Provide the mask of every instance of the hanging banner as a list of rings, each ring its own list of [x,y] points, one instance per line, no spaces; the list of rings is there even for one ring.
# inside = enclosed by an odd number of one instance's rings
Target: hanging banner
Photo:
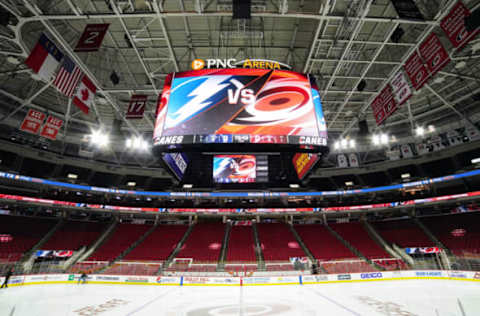
[[[343,154],[339,154],[337,157],[338,167],[341,168],[347,168],[348,166],[348,164],[346,156]]]
[[[89,52],[98,51],[102,43],[109,26],[109,24],[87,24],[82,35],[81,36],[74,50],[76,52]]]
[[[460,0],[451,10],[447,16],[441,21],[440,26],[443,30],[449,39],[453,46],[457,48],[461,48],[474,38],[479,32],[478,29],[470,32],[466,30],[465,25],[464,19],[471,14],[470,12]]]
[[[403,158],[409,158],[413,157],[413,153],[409,144],[402,144],[400,147],[400,148]]]
[[[127,111],[126,116],[127,119],[142,119],[143,117],[147,101],[147,96],[145,95],[132,95]]]
[[[27,112],[27,113],[20,127],[20,130],[34,134],[38,134],[39,130],[45,119],[46,115],[42,112],[31,109]]]
[[[392,81],[391,82],[392,89],[394,96],[394,98],[398,106],[402,105],[404,103],[412,96],[412,92],[403,71],[399,71]]]
[[[394,113],[397,108],[397,104],[393,96],[392,89],[388,84],[374,100],[371,105],[372,109],[377,125],[379,125],[387,118]]]
[[[420,45],[419,50],[422,57],[425,61],[431,76],[433,76],[445,66],[450,61],[450,57],[444,47],[435,33],[431,33],[424,42]]]
[[[416,50],[405,63],[404,68],[414,88],[418,90],[423,87],[429,76],[428,71],[419,55]]]
[[[356,153],[350,153],[348,157],[349,159],[350,168],[351,167],[359,167],[359,165],[358,158]]]
[[[59,131],[63,124],[63,120],[60,119],[53,116],[49,115],[47,119],[46,124],[42,127],[41,136],[53,140],[55,140]]]
[[[426,154],[430,151],[429,150],[426,144],[424,143],[420,143],[416,144],[416,150],[418,155],[421,155]]]

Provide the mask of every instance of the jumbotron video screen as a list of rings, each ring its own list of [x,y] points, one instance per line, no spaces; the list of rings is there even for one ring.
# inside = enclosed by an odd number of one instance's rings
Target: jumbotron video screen
[[[291,145],[316,150],[327,145],[327,131],[318,89],[313,79],[306,75],[291,71],[281,70],[239,69],[207,69],[169,74],[165,81],[163,91],[159,99],[153,140],[155,146],[164,149],[178,149],[186,145],[211,144],[268,144]]]
[[[247,154],[237,155],[230,154],[228,155],[213,155],[213,178],[215,183],[243,183],[268,182],[268,161],[267,156],[261,155],[251,155]]]

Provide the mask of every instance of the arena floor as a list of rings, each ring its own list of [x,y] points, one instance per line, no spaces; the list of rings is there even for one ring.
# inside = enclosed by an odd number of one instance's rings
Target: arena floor
[[[389,281],[314,285],[250,286],[239,287],[233,286],[183,286],[101,285],[33,285],[0,290],[0,315],[11,316],[101,315],[129,316],[134,315],[186,315],[213,316],[246,315],[310,315],[403,315],[435,316],[458,315],[480,315],[480,284],[475,282],[436,280],[406,280],[402,281]]]

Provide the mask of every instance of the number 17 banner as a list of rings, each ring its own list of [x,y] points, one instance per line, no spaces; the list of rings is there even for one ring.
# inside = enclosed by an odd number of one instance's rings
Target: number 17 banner
[[[110,24],[87,24],[82,35],[79,40],[74,50],[76,52],[87,52],[98,51],[101,45]]]
[[[127,111],[126,116],[127,119],[139,119],[143,118],[144,112],[146,106],[147,100],[147,96],[145,95],[132,95]]]

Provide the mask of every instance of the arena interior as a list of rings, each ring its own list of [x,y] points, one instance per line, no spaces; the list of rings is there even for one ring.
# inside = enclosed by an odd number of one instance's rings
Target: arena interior
[[[0,0],[0,285],[0,315],[307,315],[480,315],[480,163],[480,0]]]

